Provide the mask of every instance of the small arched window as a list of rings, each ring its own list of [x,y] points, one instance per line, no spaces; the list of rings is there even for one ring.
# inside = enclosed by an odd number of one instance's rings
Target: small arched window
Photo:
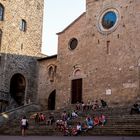
[[[52,76],[54,72],[53,71],[53,67],[52,66],[50,67],[48,72],[50,77]]]
[[[1,3],[0,5],[0,21],[3,21],[4,17],[4,7]]]
[[[51,65],[48,69],[48,74],[50,82],[54,82],[54,79],[56,75],[56,66],[55,65]]]
[[[25,32],[27,28],[27,24],[25,20],[23,18],[20,23],[20,30],[24,32]]]

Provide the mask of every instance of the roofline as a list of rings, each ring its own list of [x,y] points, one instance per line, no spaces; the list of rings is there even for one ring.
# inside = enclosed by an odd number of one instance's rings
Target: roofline
[[[36,59],[39,61],[50,59],[55,58],[57,58],[57,54],[55,55],[49,56],[42,58]]]
[[[87,13],[85,12],[84,12],[70,24],[63,30],[60,32],[59,32],[55,34],[59,35],[64,32],[71,26],[76,22],[83,16]]]

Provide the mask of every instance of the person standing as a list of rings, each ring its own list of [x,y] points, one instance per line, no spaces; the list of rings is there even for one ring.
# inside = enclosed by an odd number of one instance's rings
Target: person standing
[[[28,127],[28,119],[27,121],[26,116],[23,116],[23,117],[21,121],[21,126],[22,136],[25,136],[25,133]]]

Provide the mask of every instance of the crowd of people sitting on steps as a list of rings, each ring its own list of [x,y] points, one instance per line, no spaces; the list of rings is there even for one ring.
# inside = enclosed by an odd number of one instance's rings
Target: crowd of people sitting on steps
[[[98,99],[93,102],[88,101],[87,103],[81,102],[82,103],[77,102],[75,105],[75,110],[73,109],[74,110],[63,111],[59,117],[57,116],[52,112],[46,115],[43,113],[37,113],[33,115],[30,116],[30,119],[33,119],[36,125],[40,125],[43,121],[43,124],[48,125],[55,125],[55,131],[56,129],[62,132],[64,136],[76,136],[91,129],[92,129],[97,126],[103,126],[106,124],[107,120],[105,115],[101,112],[100,114],[96,115],[88,115],[89,110],[94,112],[96,109],[97,113],[99,111],[98,109],[108,108],[107,102],[101,99],[99,103]],[[28,120],[27,120],[26,116],[23,116],[20,123],[21,123],[21,128],[23,137],[26,133],[24,132],[26,132],[29,126]],[[140,104],[136,103],[135,102],[130,110],[130,114],[140,114]],[[81,116],[81,112],[86,115],[85,120],[80,120]],[[74,124],[72,123],[73,121],[74,123]]]
[[[103,114],[92,116],[88,115],[88,111],[90,110],[93,111],[99,108],[104,108],[108,107],[107,103],[103,100],[101,98],[100,102],[97,100],[93,101],[95,102],[88,101],[87,103],[81,102],[82,103],[77,102],[75,105],[75,109],[67,111],[63,111],[60,117],[59,118],[55,118],[55,114],[52,112],[46,116],[43,112],[34,114],[35,115],[30,116],[30,119],[33,119],[36,125],[45,124],[47,127],[47,125],[51,125],[55,124],[55,129],[56,129],[62,132],[64,136],[70,135],[74,136],[78,135],[82,132],[84,131],[84,132],[95,127],[99,125],[104,126],[106,122],[106,116]],[[84,121],[78,121],[80,120],[75,118],[80,118],[81,112],[87,114]],[[72,126],[72,121],[74,120],[75,124],[73,125]]]
[[[47,125],[51,125],[55,122],[53,113],[50,113],[49,117],[47,118],[45,114],[41,113],[36,113],[34,117],[33,116],[35,123],[35,124],[39,124],[43,122],[47,123],[45,124]]]
[[[92,101],[89,100],[87,103],[85,103],[82,101],[81,103],[77,102],[76,105],[76,109],[79,110],[85,111],[89,110],[93,110],[101,108],[107,108],[108,107],[107,102],[102,99],[100,99],[100,103],[98,100]]]
[[[75,126],[72,126],[71,124],[71,120],[73,120],[79,117],[78,112],[77,113],[74,109],[74,111],[72,111],[71,116],[68,115],[70,114],[65,111],[63,113],[62,112],[61,119],[56,121],[56,129],[58,129],[63,132],[64,136],[66,136],[70,135],[75,136],[83,132],[87,132],[86,131],[100,125],[103,126],[104,126],[106,122],[107,122],[106,117],[105,115],[101,114],[98,116],[94,116],[96,117],[92,116],[92,117],[89,115],[88,114],[84,121],[80,122],[81,121],[77,121],[77,125],[76,123]]]

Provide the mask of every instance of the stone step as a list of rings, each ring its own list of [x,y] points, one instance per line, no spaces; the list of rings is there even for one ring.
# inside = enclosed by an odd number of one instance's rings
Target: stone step
[[[83,132],[82,135],[92,136],[93,135],[140,135],[140,114],[134,115],[130,115],[129,113],[130,109],[128,108],[118,109],[117,111],[117,108],[111,109],[113,108],[109,108],[107,109],[99,109],[93,112],[94,111],[78,112],[79,115],[81,115],[77,118],[70,121],[72,126],[76,126],[77,122],[85,122],[87,115],[88,113],[90,116],[94,116],[99,115],[102,113],[106,115],[107,119],[107,124],[104,126],[97,126],[91,130],[90,130],[87,132]],[[27,131],[27,135],[49,135],[49,136],[53,135],[60,136],[64,134],[58,130],[55,129],[55,124],[51,126],[46,125],[46,122],[39,122],[41,123],[37,126],[32,118],[31,120],[30,117],[30,116],[37,112],[31,112],[27,114],[27,117],[29,121],[29,130]],[[21,132],[19,124],[20,124],[20,119],[17,119],[15,118],[11,121],[9,121],[1,128],[0,129],[1,134],[17,135],[21,135]],[[47,115],[45,116],[49,116],[50,113],[53,112],[54,114],[55,119],[59,119],[61,118],[61,114],[66,108],[64,108],[64,109],[56,111],[41,111],[43,113]],[[68,109],[66,110],[68,111],[69,110],[70,111],[74,109],[72,108]]]

